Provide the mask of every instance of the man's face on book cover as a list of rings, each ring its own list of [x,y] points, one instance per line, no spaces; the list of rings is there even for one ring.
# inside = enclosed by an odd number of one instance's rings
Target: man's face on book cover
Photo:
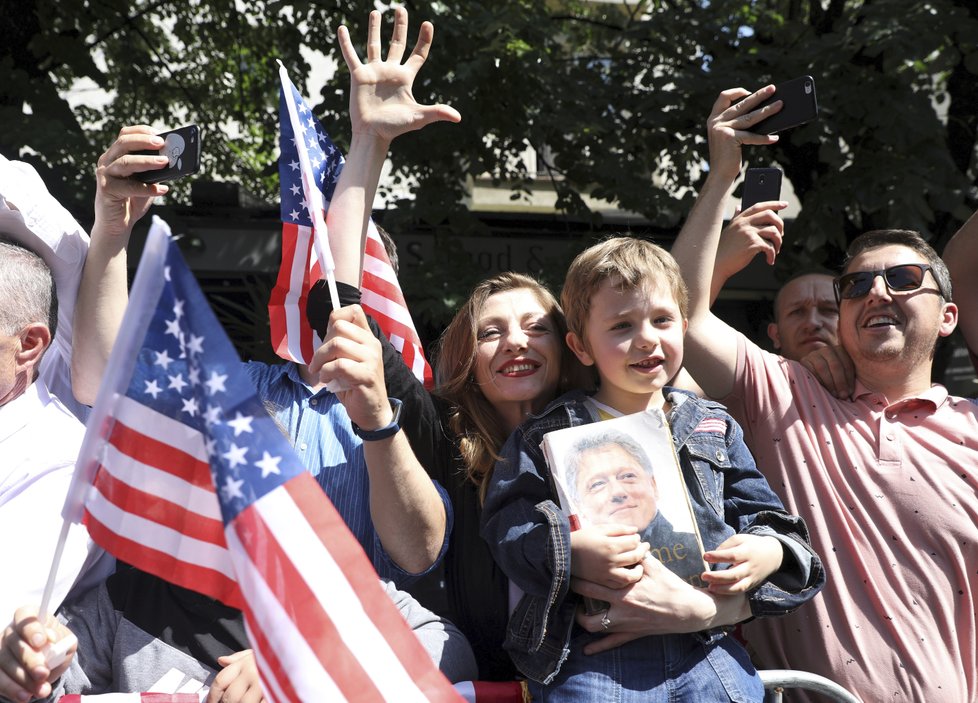
[[[580,512],[594,524],[614,523],[632,525],[641,531],[650,523],[657,513],[657,489],[654,478],[645,471],[636,457],[618,444],[611,443],[585,451],[579,458],[576,491],[580,499]]]

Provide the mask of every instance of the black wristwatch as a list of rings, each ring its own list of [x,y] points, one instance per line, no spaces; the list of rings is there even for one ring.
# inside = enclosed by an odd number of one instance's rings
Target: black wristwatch
[[[374,441],[386,439],[394,435],[400,431],[399,421],[401,412],[402,403],[399,399],[393,398],[388,398],[393,412],[393,416],[390,423],[386,426],[375,430],[364,430],[351,421],[353,432],[364,441]]]

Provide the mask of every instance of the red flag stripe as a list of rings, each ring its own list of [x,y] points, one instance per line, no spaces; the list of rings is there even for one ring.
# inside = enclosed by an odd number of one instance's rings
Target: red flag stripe
[[[128,457],[138,462],[140,466],[134,468],[136,472],[146,471],[159,472],[175,478],[181,483],[198,488],[212,494],[213,481],[208,463],[202,461],[175,446],[159,441],[153,437],[130,427],[124,422],[117,419],[108,438],[110,444],[124,456],[119,456],[119,463],[124,461],[123,457]],[[161,476],[156,479],[160,483],[166,481],[165,477]],[[214,507],[218,508],[215,500]]]
[[[305,319],[304,314],[308,292],[311,286],[310,273],[313,233],[311,228],[283,222],[283,246],[282,259],[275,294],[269,304],[270,319],[274,317],[273,343],[279,356],[306,364],[312,357],[312,331]]]
[[[87,507],[84,521],[93,540],[112,554],[124,554],[127,563],[150,573],[164,573],[168,575],[167,580],[178,585],[207,595],[239,609],[244,608],[244,602],[236,582],[225,573],[174,557],[171,553],[154,549],[141,541],[137,542],[121,535],[98,520]]]
[[[252,644],[264,690],[270,703],[288,702],[303,703],[291,683],[289,669],[283,663],[265,636],[250,610],[245,610],[244,616],[248,640]]]
[[[319,595],[315,593],[286,553],[275,535],[275,530],[266,523],[258,504],[282,492],[267,495],[238,515],[234,522],[234,533],[227,536],[232,545],[239,582],[251,605],[251,610],[265,636],[272,641],[271,651],[285,648],[294,654],[292,681],[301,699],[311,700],[310,695],[318,693],[323,700],[340,699],[384,700],[382,693],[378,690],[354,653],[348,649],[349,630],[344,638],[331,616],[330,604],[313,612],[306,612],[304,618],[291,621],[284,613],[303,612],[302,603],[319,601]],[[305,548],[303,558],[317,570],[321,577],[325,575],[324,560],[329,559],[318,550]],[[287,510],[285,518],[294,529],[297,525],[296,507],[279,500],[275,510]],[[276,575],[276,583],[267,583],[262,580],[262,572]],[[326,686],[336,687],[335,695],[327,695]],[[234,539],[239,539],[242,546],[240,550],[234,547]],[[339,594],[330,593],[328,597],[335,602]],[[293,531],[289,540],[302,539]],[[379,589],[375,576],[372,584]],[[248,562],[240,557],[247,554]],[[261,571],[254,564],[262,564]],[[301,650],[301,658],[295,653]]]
[[[125,417],[123,424],[148,437],[153,437],[160,442],[171,447],[173,451],[181,451],[198,462],[206,466],[209,462],[202,435],[196,430],[168,417],[137,401],[126,396],[120,396],[113,411],[115,417]],[[165,457],[166,462],[175,461],[175,454]],[[158,467],[165,470],[166,466]]]
[[[410,330],[405,336],[409,338],[416,338],[417,334],[411,326],[412,319],[400,295],[399,289],[388,281],[365,269],[362,278],[363,294],[366,299],[374,299],[378,301],[374,306],[387,312],[388,316],[396,319]]]
[[[173,499],[179,499],[180,493],[165,492],[161,493],[142,491],[113,476],[103,465],[97,474],[94,483],[95,488],[109,501],[123,512],[138,514],[162,526],[187,535],[193,539],[224,547],[223,522],[219,519],[209,519],[199,514],[186,510],[182,504],[160,497],[166,495]],[[215,508],[219,508],[214,499]]]
[[[288,329],[284,305],[286,297],[290,288],[290,278],[292,271],[292,263],[295,259],[298,233],[296,226],[283,224],[281,263],[275,286],[271,292],[269,302],[269,311],[272,340],[276,353],[287,358],[287,343]]]
[[[308,518],[302,529],[313,527],[315,531],[309,531],[309,539],[316,540],[335,562],[342,565],[353,593],[359,595],[360,606],[386,640],[389,646],[412,679],[424,690],[430,700],[458,701],[457,694],[434,664],[413,633],[405,627],[403,618],[379,585],[372,570],[367,568],[353,568],[349,566],[359,561],[365,566],[370,564],[356,540],[326,540],[328,535],[333,534],[344,524],[340,515],[332,506],[328,514],[320,508],[311,491],[301,489],[301,484],[294,480],[285,485],[292,500]],[[294,546],[289,544],[293,563],[305,564],[304,560],[296,562],[298,556]],[[310,483],[314,482],[311,475],[302,479]]]
[[[189,538],[168,527],[144,518],[139,514],[124,511],[110,501],[98,491],[91,491],[86,506],[89,513],[109,529],[121,535],[140,534],[139,541],[148,548],[170,554],[176,561],[185,562],[216,570],[231,576],[233,571],[225,545]]]
[[[364,293],[361,303],[362,307],[373,317],[385,332],[388,338],[391,339],[396,336],[409,341],[415,336],[412,328],[406,326],[398,320],[389,317],[382,309],[378,308],[373,305],[374,299],[369,295]]]

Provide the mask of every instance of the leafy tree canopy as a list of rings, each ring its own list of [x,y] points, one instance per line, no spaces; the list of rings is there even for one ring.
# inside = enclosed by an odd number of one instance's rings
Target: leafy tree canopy
[[[643,215],[658,226],[675,227],[688,210],[705,163],[704,122],[718,91],[737,85],[752,88],[806,74],[815,76],[821,113],[818,121],[784,134],[778,147],[746,154],[755,165],[778,164],[793,184],[803,210],[790,230],[784,265],[813,264],[830,257],[860,230],[888,226],[917,228],[942,244],[976,205],[978,104],[978,0],[755,0],[645,0],[623,4],[554,0],[414,0],[408,3],[414,33],[423,18],[436,24],[435,48],[415,87],[419,100],[449,102],[464,115],[461,125],[438,125],[400,139],[393,155],[397,182],[410,185],[414,198],[397,204],[386,223],[441,225],[454,236],[477,232],[480,225],[465,207],[464,188],[476,174],[489,173],[519,198],[538,182],[517,157],[529,146],[548,154],[545,166],[557,189],[561,211],[576,219],[593,217],[580,194],[585,191]],[[275,0],[2,0],[5,39],[0,48],[0,153],[33,162],[56,193],[80,213],[90,212],[93,163],[123,125],[138,122],[174,126],[196,121],[205,132],[204,170],[211,179],[237,181],[271,203],[276,200],[277,58],[300,86],[310,71],[310,50],[338,62],[340,70],[311,100],[340,145],[346,142],[347,76],[336,42],[336,28],[347,23],[356,42],[362,43],[372,2],[329,0],[282,2]],[[109,97],[100,107],[71,106],[64,95],[81,80]],[[174,197],[188,197],[183,183]]]

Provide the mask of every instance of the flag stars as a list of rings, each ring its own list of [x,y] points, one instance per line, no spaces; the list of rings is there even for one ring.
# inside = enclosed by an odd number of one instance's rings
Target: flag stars
[[[281,456],[272,456],[267,451],[263,451],[263,456],[261,460],[254,463],[255,465],[262,470],[262,479],[266,478],[271,474],[279,475],[281,472],[279,468],[279,464],[281,460]]]
[[[192,397],[191,398],[182,400],[183,406],[181,411],[188,413],[192,417],[196,417],[199,411],[197,400]]]
[[[222,493],[227,501],[244,498],[241,488],[245,481],[242,480],[236,480],[229,476],[228,476],[224,484],[221,488]]]
[[[203,347],[204,337],[191,334],[189,340],[186,345],[187,350],[191,353],[196,354],[203,354]]]
[[[158,384],[156,380],[155,380],[145,382],[146,387],[144,391],[147,394],[151,395],[155,401],[157,397],[163,390]]]
[[[166,322],[166,327],[165,334],[170,335],[174,337],[179,340],[182,335],[179,322],[179,317],[174,319]]]
[[[238,411],[234,419],[226,421],[226,424],[234,428],[235,437],[239,436],[242,432],[252,433],[253,431],[251,424],[253,420],[253,416],[247,416],[243,415]]]
[[[293,161],[289,163],[289,165],[293,170],[294,171],[298,171],[300,165],[298,161],[293,160]]]
[[[293,209],[289,214],[290,218],[295,221],[298,221],[299,217],[299,212],[293,208]]]
[[[208,404],[202,416],[208,427],[212,426],[219,423],[219,417],[221,413],[221,407]]]
[[[244,457],[247,452],[247,447],[239,447],[234,443],[232,442],[229,450],[221,455],[228,462],[229,468],[233,469],[240,465],[246,464]]]
[[[153,352],[155,356],[154,365],[161,366],[164,370],[168,370],[169,363],[173,363],[174,359],[170,358],[166,350],[161,351],[163,352]]]
[[[204,435],[204,442],[205,450],[209,458],[211,458],[217,455],[216,439],[210,436]]]
[[[165,266],[164,269],[164,280],[170,283],[171,279],[170,266]]]
[[[210,377],[204,383],[208,390],[208,394],[213,396],[218,392],[226,392],[225,383],[228,377],[226,374],[219,374],[215,371],[211,371]]]
[[[173,311],[176,318],[178,320],[183,316],[184,301],[177,299],[174,304]]]
[[[175,389],[179,395],[188,384],[184,381],[182,372],[172,376],[168,375],[169,382],[168,389]]]
[[[200,385],[200,368],[197,366],[192,364],[189,368],[188,375],[188,381],[192,386],[196,386]]]
[[[290,187],[290,191],[291,191],[293,195],[298,196],[301,190],[300,186],[298,184],[294,184]]]

